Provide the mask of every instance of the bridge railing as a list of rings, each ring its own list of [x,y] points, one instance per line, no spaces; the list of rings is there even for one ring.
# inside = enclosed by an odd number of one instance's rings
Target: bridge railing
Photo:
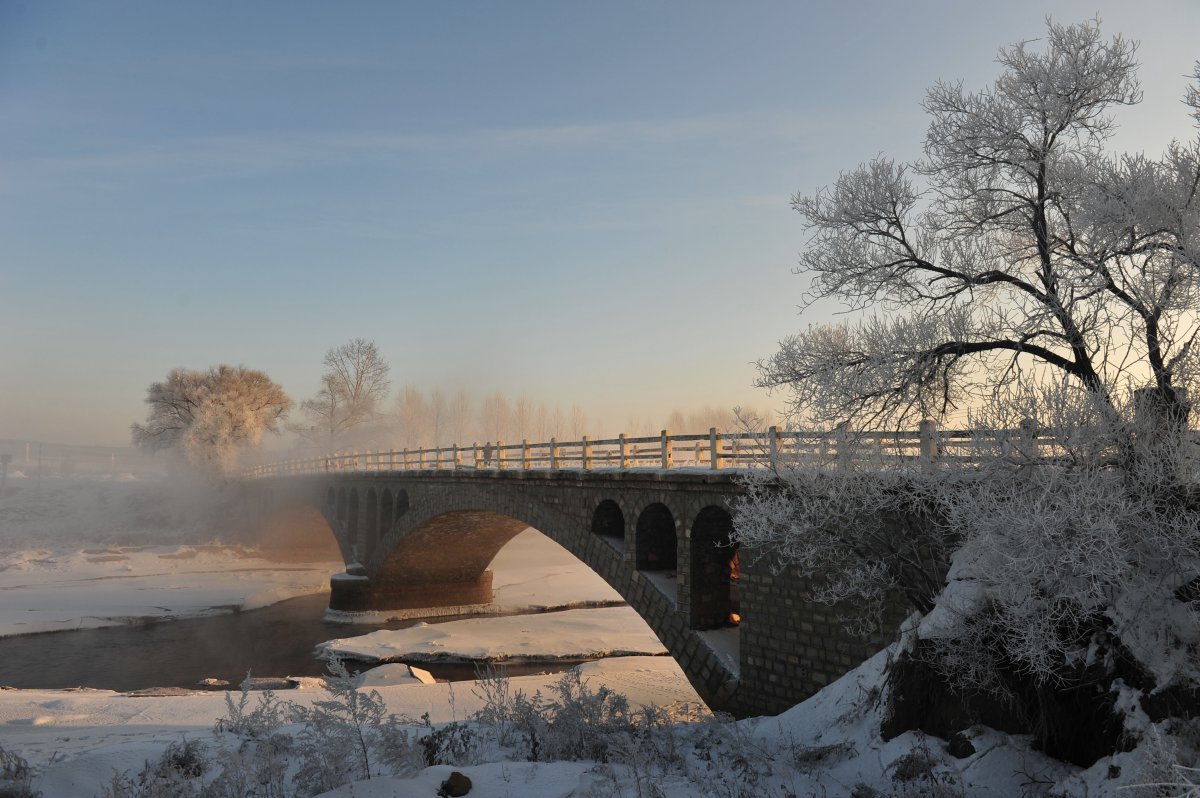
[[[701,434],[673,434],[665,430],[656,436],[635,437],[622,434],[613,438],[534,442],[456,444],[445,447],[337,453],[255,466],[243,472],[248,477],[346,472],[356,473],[439,470],[697,470],[748,469],[801,461],[840,466],[874,464],[882,467],[906,463],[968,466],[979,461],[984,452],[1014,452],[1035,458],[1053,455],[1056,445],[1053,436],[1023,429],[993,434],[984,440],[974,431],[939,431],[932,422],[922,422],[918,430],[890,432],[818,432],[784,431],[774,426],[760,433],[726,432],[714,427]]]

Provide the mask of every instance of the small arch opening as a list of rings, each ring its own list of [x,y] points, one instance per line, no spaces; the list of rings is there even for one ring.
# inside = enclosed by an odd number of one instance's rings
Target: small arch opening
[[[346,519],[347,504],[347,496],[345,487],[337,490],[336,510],[335,515],[336,520],[343,521]]]
[[[348,491],[346,498],[346,512],[344,520],[346,532],[346,539],[357,559],[357,548],[359,539],[358,535],[359,507],[357,493],[353,491]]]
[[[593,535],[597,535],[616,548],[623,551],[625,546],[625,521],[623,513],[617,503],[612,500],[604,500],[596,508],[593,514],[591,529]]]
[[[638,517],[635,534],[635,567],[665,596],[673,602],[678,602],[677,557],[677,532],[675,520],[669,509],[663,503],[654,503],[645,508]]]
[[[365,499],[364,522],[361,536],[362,542],[360,558],[367,559],[374,547],[379,525],[379,500],[374,487],[368,489]]]
[[[738,598],[738,584],[740,577],[740,558],[737,545],[731,542],[733,524],[731,515],[722,507],[710,506],[700,510],[692,526],[690,553],[689,622],[693,629],[707,629],[738,625],[740,621],[740,608]]]
[[[410,506],[408,492],[404,489],[397,489],[395,494],[394,507],[394,516],[389,522],[397,521],[408,512]]]
[[[677,536],[675,520],[669,509],[663,503],[654,503],[647,507],[639,516],[636,528],[636,569],[646,571],[675,571],[677,562]]]
[[[394,522],[395,516],[394,498],[391,492],[384,489],[381,493],[378,524],[375,535],[375,539],[377,543],[382,540],[390,530]]]

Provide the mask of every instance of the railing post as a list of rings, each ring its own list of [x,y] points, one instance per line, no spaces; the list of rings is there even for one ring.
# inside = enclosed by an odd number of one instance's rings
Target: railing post
[[[849,470],[852,466],[855,454],[848,423],[842,422],[835,427],[834,434],[834,440],[836,449],[835,456],[838,469],[844,471]]]
[[[480,469],[480,453],[477,441],[473,441],[472,446],[472,464],[475,469]]]
[[[522,439],[522,470],[530,470],[530,447],[528,439]]]
[[[460,469],[462,464],[462,453],[459,445],[456,441],[453,445],[453,469],[456,470]]]
[[[1019,458],[1027,462],[1034,462],[1038,460],[1037,430],[1037,421],[1030,417],[1025,417],[1020,421],[1019,426],[1017,453]]]
[[[504,464],[503,441],[498,440],[496,444],[496,464],[497,470],[503,470]]]
[[[592,447],[589,441],[588,436],[584,435],[581,440],[581,464],[582,470],[591,470],[592,466]]]
[[[661,464],[663,469],[671,469],[673,466],[673,443],[671,439],[669,430],[663,429],[660,434],[661,440],[660,449],[661,447]]]
[[[619,467],[622,469],[629,469],[629,454],[627,441],[627,437],[625,433],[621,433],[619,436]]]
[[[927,471],[932,471],[938,455],[937,448],[937,430],[936,423],[930,419],[922,419],[919,424],[920,448],[920,458],[923,468]]]
[[[712,470],[720,470],[722,466],[721,462],[720,429],[716,427],[712,427],[709,431],[710,443],[710,464]]]
[[[553,470],[558,468],[558,448],[556,438],[552,437],[549,444],[550,450],[549,454],[550,462],[550,468]]]
[[[779,430],[778,426],[771,426],[768,430],[768,446],[769,464],[772,471],[777,471],[779,463]]]

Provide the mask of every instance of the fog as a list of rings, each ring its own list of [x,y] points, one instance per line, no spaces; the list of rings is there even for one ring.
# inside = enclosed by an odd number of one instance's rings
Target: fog
[[[473,392],[461,389],[452,393],[437,387],[424,389],[410,385],[402,388],[359,423],[333,436],[313,424],[306,428],[304,411],[292,414],[297,420],[288,425],[289,434],[268,443],[257,456],[269,458],[273,455],[299,456],[342,450],[428,448],[470,443],[566,440],[579,440],[584,434],[592,438],[615,437],[621,433],[633,436],[652,436],[665,429],[677,434],[703,432],[714,426],[728,430],[739,428],[746,420],[756,419],[761,423],[774,423],[775,416],[767,409],[706,406],[673,409],[658,416],[606,416],[589,414],[579,403],[548,402],[526,395],[510,396],[501,391]]]

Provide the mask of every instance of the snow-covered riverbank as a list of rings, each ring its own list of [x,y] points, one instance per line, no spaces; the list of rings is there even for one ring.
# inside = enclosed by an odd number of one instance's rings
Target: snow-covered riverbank
[[[499,743],[495,728],[472,720],[474,743],[459,762],[418,768],[405,775],[379,775],[323,793],[328,798],[386,798],[433,795],[452,770],[464,772],[473,781],[472,798],[545,798],[655,795],[673,798],[700,796],[974,796],[997,798],[1022,795],[1105,796],[1145,775],[1132,755],[1121,754],[1084,772],[1029,750],[1028,740],[979,727],[968,735],[972,750],[953,757],[943,741],[910,732],[885,742],[878,735],[882,706],[878,690],[887,656],[886,651],[806,702],[779,716],[723,723],[708,721],[673,661],[664,657],[627,657],[579,665],[582,679],[593,691],[604,685],[637,703],[671,704],[677,721],[631,737],[612,736],[610,761],[520,761],[528,757]],[[101,691],[22,691],[0,691],[0,744],[27,757],[35,772],[31,787],[55,798],[91,798],[120,773],[137,774],[170,744],[195,740],[210,759],[209,774],[219,769],[212,758],[238,741],[213,733],[213,725],[228,712],[223,693],[142,696]],[[402,677],[399,684],[374,685],[389,712],[415,719],[428,712],[429,727],[419,720],[411,727],[417,736],[432,734],[440,725],[468,721],[489,704],[487,688],[472,682],[430,684]],[[330,698],[319,679],[299,679],[300,686],[276,696],[306,708]],[[507,685],[512,693],[551,695],[561,675],[513,677]]]
[[[713,722],[672,658],[631,656],[595,660],[574,669],[589,690],[626,696],[632,705],[674,706],[673,713],[656,714],[652,731],[634,724],[614,731],[576,729],[578,733],[606,735],[599,746],[608,752],[585,761],[524,762],[551,741],[519,735],[505,743],[480,712],[495,702],[495,683],[429,683],[403,667],[387,666],[361,676],[362,690],[378,690],[386,712],[419,720],[409,727],[410,741],[459,733],[476,741],[447,764],[392,769],[323,793],[329,798],[386,798],[434,794],[453,769],[473,779],[472,798],[647,795],[681,798],[696,796],[1009,796],[1020,795],[1103,796],[1153,777],[1146,755],[1120,754],[1082,771],[1029,750],[1029,741],[976,726],[953,756],[944,741],[910,732],[885,742],[879,736],[886,652],[780,717]],[[0,501],[0,635],[123,623],[135,619],[170,619],[260,607],[294,596],[323,591],[342,562],[277,562],[238,546],[206,544],[205,529],[182,528],[145,486],[63,482]],[[247,740],[213,728],[229,712],[225,693],[194,691],[159,693],[31,689],[0,691],[0,747],[27,759],[33,770],[30,786],[48,798],[81,798],[99,795],[123,772],[133,779],[169,745],[192,741],[208,760],[205,779],[212,779]],[[329,646],[342,653],[384,660],[398,656],[492,660],[593,656],[615,651],[661,653],[662,645],[628,607],[458,621],[339,640]],[[515,538],[492,563],[497,611],[599,605],[620,601],[616,593],[587,567],[542,535],[530,531]],[[302,713],[332,698],[321,679],[302,676],[277,694],[302,712],[287,722],[288,740],[303,739]],[[553,699],[562,674],[511,677],[506,694]]]
[[[127,770],[138,771],[146,760],[156,758],[167,744],[185,738],[207,738],[217,720],[226,714],[225,693],[196,692],[179,695],[142,696],[95,690],[0,690],[0,745],[20,753],[39,773],[34,785],[49,798],[92,798],[114,774]],[[700,701],[673,660],[663,657],[630,657],[580,665],[582,676],[594,687],[606,685],[640,704],[690,703],[697,707]],[[416,718],[426,713],[434,725],[463,719],[483,708],[483,699],[471,682],[424,684],[409,682],[397,685],[370,685],[382,695],[389,712]],[[278,695],[304,707],[328,698],[319,679],[303,678],[298,689],[283,691]],[[512,677],[512,689],[545,693],[562,675]]]

